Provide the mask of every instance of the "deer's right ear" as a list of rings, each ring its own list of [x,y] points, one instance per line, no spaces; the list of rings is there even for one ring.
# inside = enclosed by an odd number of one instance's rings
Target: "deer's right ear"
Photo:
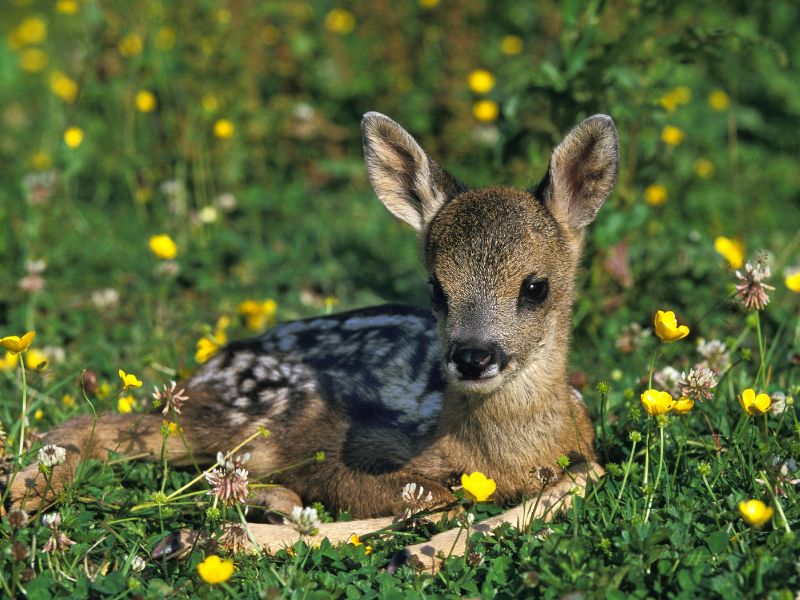
[[[377,112],[369,112],[361,119],[365,158],[369,179],[376,194],[390,212],[411,226],[418,232],[422,231],[443,204],[467,188],[445,171],[428,156],[410,134],[394,121]]]

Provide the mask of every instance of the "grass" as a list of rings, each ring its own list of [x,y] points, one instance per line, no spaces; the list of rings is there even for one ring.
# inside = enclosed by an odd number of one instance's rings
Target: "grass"
[[[432,155],[472,186],[498,181],[530,186],[543,174],[553,144],[567,128],[591,112],[608,112],[618,124],[623,156],[618,188],[590,230],[574,321],[572,381],[583,393],[596,425],[597,450],[609,474],[553,523],[534,522],[527,532],[504,526],[491,538],[474,537],[470,558],[450,558],[435,577],[403,566],[392,575],[384,569],[396,551],[445,527],[442,523],[367,542],[374,548],[301,544],[270,557],[234,554],[234,577],[213,588],[200,579],[196,567],[206,556],[200,547],[179,561],[150,556],[169,533],[185,528],[219,534],[205,483],[192,484],[175,502],[152,504],[196,479],[199,472],[112,456],[107,466],[90,460],[48,513],[61,514],[60,530],[76,543],[60,553],[41,551],[52,533],[37,514],[19,531],[0,519],[0,586],[6,596],[269,597],[561,596],[577,592],[589,597],[793,597],[800,587],[796,463],[800,456],[797,398],[800,298],[783,281],[800,263],[796,122],[798,117],[800,42],[794,32],[798,8],[787,0],[754,7],[580,3],[435,3],[217,3],[103,2],[52,3],[15,1],[0,20],[5,42],[0,45],[0,261],[0,336],[37,332],[26,374],[0,353],[0,414],[6,475],[37,460],[38,435],[78,414],[151,410],[149,391],[196,369],[196,343],[228,315],[227,339],[241,338],[278,321],[389,301],[425,304],[426,290],[413,236],[392,220],[370,192],[361,161],[358,118],[369,109],[384,111],[414,132]],[[700,340],[725,342],[731,367],[722,369],[712,396],[685,415],[647,416],[639,400],[652,374],[655,389],[669,389],[667,365],[685,372],[702,361]],[[767,250],[775,289],[764,311],[745,311],[734,296],[735,275],[714,244],[719,236],[741,241],[747,261]],[[690,337],[665,345],[650,333],[656,309],[674,310],[691,329]],[[787,410],[748,417],[737,400],[747,388],[787,398]],[[746,524],[737,505],[750,498],[763,500],[775,513],[761,528]],[[178,243],[175,261],[160,260],[147,248],[150,237],[163,232]],[[277,302],[259,324],[238,312],[243,300]],[[471,91],[468,74],[479,67],[493,72],[495,88]],[[496,120],[480,121],[472,114],[475,101],[489,99],[500,108]],[[145,386],[120,396],[119,368],[137,374]],[[154,93],[155,110],[142,113],[135,98],[142,89]],[[69,126],[84,132],[80,145],[71,148],[62,137]],[[677,145],[661,139],[668,125],[684,135]],[[230,138],[215,135],[220,119],[234,125]],[[487,502],[476,507],[479,519],[500,509]],[[523,51],[509,54],[507,36],[518,37]],[[97,380],[85,397],[79,381]],[[231,509],[222,520],[240,519]]]

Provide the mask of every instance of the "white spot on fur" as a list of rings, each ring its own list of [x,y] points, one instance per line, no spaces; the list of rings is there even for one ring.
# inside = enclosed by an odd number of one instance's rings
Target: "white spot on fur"
[[[254,354],[250,352],[240,352],[235,355],[231,365],[231,369],[235,371],[243,371],[251,367],[255,358]]]
[[[351,317],[344,321],[342,328],[353,331],[367,328],[368,329],[391,326],[402,326],[411,329],[417,329],[419,326],[419,319],[414,317],[387,314],[365,317]]]
[[[239,426],[245,424],[249,420],[248,415],[240,412],[232,411],[228,412],[229,419],[229,423],[234,426]]]

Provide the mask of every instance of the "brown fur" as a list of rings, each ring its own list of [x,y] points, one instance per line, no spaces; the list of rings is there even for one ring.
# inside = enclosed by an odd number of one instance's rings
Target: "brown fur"
[[[511,503],[538,492],[530,471],[538,466],[553,465],[562,454],[581,467],[594,462],[593,431],[584,406],[567,384],[567,359],[572,303],[585,226],[591,222],[615,183],[618,155],[616,134],[611,118],[596,115],[577,126],[554,151],[547,176],[533,192],[499,186],[471,191],[431,160],[406,131],[382,114],[368,113],[363,122],[365,154],[370,179],[380,199],[392,213],[412,226],[420,236],[425,265],[446,303],[435,308],[443,365],[452,360],[452,349],[463,343],[494,345],[507,362],[495,376],[466,380],[449,367],[441,412],[428,433],[416,438],[389,424],[364,428],[320,395],[311,395],[289,421],[273,414],[242,414],[235,427],[221,420],[217,397],[193,378],[186,383],[189,396],[180,421],[191,455],[178,437],[170,435],[167,451],[172,464],[213,463],[216,451],[230,448],[264,426],[272,432],[270,438],[257,438],[245,448],[253,456],[247,466],[254,479],[323,451],[327,460],[282,473],[274,479],[307,501],[320,500],[332,509],[347,509],[358,518],[401,513],[400,490],[409,482],[420,484],[444,504],[453,498],[449,488],[463,472],[481,471],[497,481],[497,500]],[[130,416],[102,415],[96,424],[87,416],[74,419],[51,432],[46,440],[69,448],[67,464],[55,468],[48,501],[69,482],[81,457],[106,458],[107,450],[158,457],[162,444],[160,415]],[[13,503],[31,508],[44,498],[44,481],[33,464],[12,484]],[[522,301],[521,283],[531,276],[548,280],[550,293],[542,304],[530,307]],[[376,448],[386,467],[376,468]]]

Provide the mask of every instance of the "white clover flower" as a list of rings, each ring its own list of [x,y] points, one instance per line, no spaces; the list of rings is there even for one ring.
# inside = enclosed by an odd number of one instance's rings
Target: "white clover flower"
[[[57,512],[53,513],[49,513],[42,516],[42,524],[47,527],[54,530],[60,526],[61,522],[61,518],[60,513]]]
[[[433,496],[429,490],[426,495],[424,487],[413,482],[404,485],[401,495],[402,499],[405,505],[404,514],[404,518],[408,519],[414,514],[420,512],[426,508],[428,508],[433,501]]]
[[[135,572],[140,572],[144,570],[146,566],[145,560],[141,557],[137,555],[133,557],[130,563],[131,569]]]
[[[296,529],[301,535],[309,535],[321,526],[316,509],[312,507],[306,507],[294,506],[288,518],[288,524]]]
[[[39,450],[37,457],[38,457],[38,461],[41,465],[52,468],[57,465],[64,463],[66,459],[66,452],[65,448],[51,444],[43,447]]]

